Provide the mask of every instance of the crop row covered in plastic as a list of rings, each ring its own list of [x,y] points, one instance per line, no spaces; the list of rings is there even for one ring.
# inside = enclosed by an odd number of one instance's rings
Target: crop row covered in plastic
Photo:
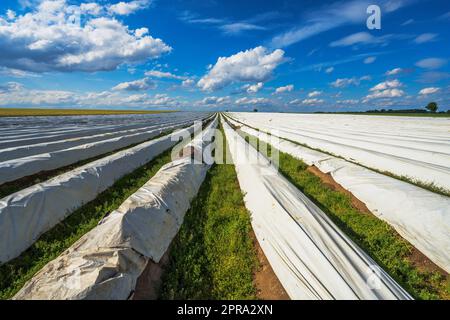
[[[279,136],[318,149],[323,150],[336,155],[371,168],[392,173],[399,176],[404,176],[450,190],[450,142],[448,129],[450,125],[450,118],[426,118],[347,115],[279,114],[268,114],[232,113],[233,117],[253,127],[266,131],[275,130]]]
[[[97,195],[112,185],[119,178],[145,164],[164,151],[178,143],[174,137],[180,136],[184,132],[194,132],[194,125],[186,129],[179,130],[170,135],[146,142],[95,161],[46,181],[20,191],[0,200],[0,264],[16,257],[33,243],[43,233],[58,223],[83,204],[95,199]]]
[[[224,127],[241,189],[245,194],[244,198],[245,204],[251,214],[253,228],[257,238],[275,273],[291,299],[410,299],[409,294],[404,290],[362,250],[358,247],[342,232],[334,224],[327,215],[279,173],[273,165],[227,125]]]
[[[84,236],[55,260],[49,263],[24,286],[14,299],[127,299],[134,290],[138,278],[150,260],[157,263],[166,251],[181,226],[190,202],[196,194],[209,168],[207,164],[194,164],[191,158],[191,153],[164,166],[142,187],[125,201],[119,208],[103,219],[99,225]],[[197,153],[201,153],[206,143],[211,140],[213,129],[217,123],[217,119],[190,145]]]
[[[381,174],[347,161],[293,143],[283,139],[278,139],[276,147],[281,151],[289,154],[303,161],[309,165],[314,165],[322,172],[331,174],[334,180],[364,203],[372,213],[395,228],[397,232],[439,266],[450,273],[450,199],[402,181]],[[257,137],[262,141],[273,144],[273,139],[265,133],[242,125],[240,129],[247,134]]]

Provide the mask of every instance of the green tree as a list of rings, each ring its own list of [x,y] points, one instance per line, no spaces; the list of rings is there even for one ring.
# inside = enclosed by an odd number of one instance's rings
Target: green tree
[[[426,109],[433,113],[437,111],[438,107],[436,102],[430,102],[426,107]]]

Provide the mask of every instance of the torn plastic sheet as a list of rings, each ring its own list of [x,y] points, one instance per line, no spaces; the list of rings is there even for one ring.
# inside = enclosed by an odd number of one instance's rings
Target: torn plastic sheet
[[[183,223],[184,216],[206,175],[209,165],[205,164],[195,164],[190,157],[184,157],[163,166],[147,183],[131,196],[118,208],[100,222],[98,226],[89,232],[56,259],[49,263],[26,284],[13,299],[110,299],[121,300],[129,298],[135,288],[137,280],[149,261],[159,262]],[[206,137],[210,138],[218,121],[214,121],[205,131],[211,131],[204,136],[202,140],[195,140],[189,145],[201,149],[207,142]]]
[[[331,174],[334,180],[365,204],[372,213],[392,226],[398,233],[437,265],[446,271],[450,273],[450,201],[448,197],[437,194],[402,181],[373,171],[347,161],[293,143],[280,138],[276,148],[281,151],[287,153],[309,165],[314,165],[322,172]],[[250,135],[255,136],[267,143],[272,143],[271,137],[265,133],[242,125],[239,129]]]
[[[403,289],[362,250],[358,247],[311,201],[282,176],[269,162],[226,124],[223,124],[241,189],[245,193],[244,201],[252,217],[252,225],[259,243],[278,278],[288,294],[293,299],[411,299],[410,295]]]
[[[18,256],[38,239],[40,235],[47,231],[65,218],[82,205],[94,199],[102,192],[114,184],[116,180],[145,164],[164,151],[175,145],[179,141],[171,138],[184,131],[190,133],[194,132],[194,126],[185,129],[179,130],[170,135],[146,142],[90,163],[8,196],[0,200],[0,265]]]

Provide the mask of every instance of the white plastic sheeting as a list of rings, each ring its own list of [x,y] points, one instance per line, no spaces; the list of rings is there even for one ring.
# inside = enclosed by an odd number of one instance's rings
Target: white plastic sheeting
[[[187,121],[185,122],[163,122],[149,126],[132,129],[121,130],[98,134],[82,136],[79,137],[35,144],[0,149],[0,162],[1,162],[24,157],[70,148],[88,143],[96,142],[135,133],[153,130],[160,128],[165,128],[176,125],[187,125],[193,121]]]
[[[23,177],[35,174],[41,171],[46,171],[56,169],[62,167],[103,154],[151,139],[165,131],[181,127],[187,123],[182,123],[140,133],[136,133],[84,144],[66,149],[48,152],[27,157],[0,162],[0,184],[10,181],[13,181]]]
[[[303,161],[307,164],[316,166],[320,171],[331,174],[334,180],[364,203],[372,213],[392,226],[397,232],[431,260],[443,269],[450,273],[450,201],[448,197],[437,194],[396,179],[378,173],[347,161],[280,139],[276,149],[289,154]],[[242,125],[241,130],[250,135],[255,136],[267,143],[271,143],[271,139],[267,134]]]
[[[116,180],[145,164],[164,151],[175,145],[177,141],[172,141],[172,135],[179,135],[181,131],[193,132],[194,126],[187,128],[166,136],[144,143],[90,163],[46,181],[30,187],[6,197],[0,200],[0,265],[18,256],[39,238],[39,236],[61,221],[82,205],[96,198],[98,194],[114,184]]]
[[[320,209],[281,175],[277,171],[268,161],[250,146],[225,123],[224,128],[237,173],[240,186],[245,195],[244,201],[252,216],[252,225],[257,238],[275,273],[291,299],[411,299],[410,295],[405,291],[363,251],[354,244],[346,235],[342,233]]]
[[[427,183],[433,183],[450,191],[450,118],[431,118],[349,115],[280,114],[232,113],[233,117],[253,127],[266,131],[277,130],[280,137],[304,144],[316,149],[323,150],[368,167],[402,176],[406,176]]]
[[[10,127],[7,131],[3,131],[0,137],[0,149],[57,141],[65,139],[75,139],[83,136],[114,132],[121,130],[136,129],[154,124],[163,123],[169,121],[176,123],[187,121],[199,120],[208,116],[208,113],[181,112],[169,113],[146,115],[124,115],[119,116],[115,115],[101,116],[51,117],[32,117],[10,118],[0,118],[0,127]],[[32,127],[28,128],[27,123],[32,123]]]
[[[184,216],[189,207],[191,201],[198,191],[209,167],[207,164],[194,164],[189,157],[183,157],[164,166],[141,188],[124,202],[120,207],[105,218],[99,225],[84,236],[55,260],[48,264],[23,287],[14,299],[128,299],[135,288],[138,278],[145,268],[150,259],[157,263],[164,254],[183,223]],[[203,133],[200,139],[195,140],[191,145],[201,151],[203,145],[209,140],[218,121],[214,121]]]

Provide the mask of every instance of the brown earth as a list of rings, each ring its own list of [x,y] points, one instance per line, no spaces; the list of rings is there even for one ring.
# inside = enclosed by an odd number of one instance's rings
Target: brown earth
[[[168,249],[161,259],[159,263],[156,263],[151,260],[150,259],[147,265],[143,272],[138,279],[135,290],[130,299],[133,300],[156,300],[159,295],[159,290],[162,283],[161,278],[165,268],[169,262],[169,251]]]
[[[265,255],[257,240],[252,229],[251,235],[257,253],[257,257],[259,262],[259,267],[254,274],[254,283],[256,287],[257,291],[257,298],[263,300],[290,300],[290,299],[274,272]]]

